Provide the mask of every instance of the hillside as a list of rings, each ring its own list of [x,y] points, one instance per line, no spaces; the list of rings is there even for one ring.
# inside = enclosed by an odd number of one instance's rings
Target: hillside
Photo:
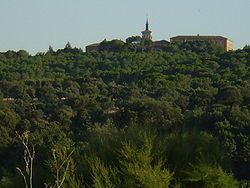
[[[44,187],[44,183],[57,184],[59,178],[64,187],[166,187],[241,187],[247,187],[247,182],[250,178],[250,48],[223,53],[219,48],[203,41],[180,44],[167,44],[160,49],[135,51],[133,47],[122,43],[107,45],[98,52],[86,53],[80,49],[72,48],[69,44],[63,49],[55,51],[51,48],[46,53],[42,53],[32,56],[23,50],[17,51],[0,52],[0,187],[23,187],[24,182],[16,167],[24,170],[23,152],[24,148],[19,139],[24,137],[30,150],[34,144],[35,151],[33,183],[36,187]],[[62,163],[58,176],[54,176],[59,168]]]

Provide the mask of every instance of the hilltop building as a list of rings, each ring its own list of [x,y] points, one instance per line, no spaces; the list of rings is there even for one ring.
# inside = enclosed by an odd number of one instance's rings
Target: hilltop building
[[[142,39],[145,40],[152,40],[152,31],[149,30],[149,27],[148,18],[146,22],[146,27],[144,31],[140,32],[142,33]]]
[[[142,40],[152,40],[152,31],[149,30],[149,23],[147,18],[146,23],[146,25],[145,30],[141,32],[142,34]],[[86,48],[86,52],[91,52],[98,51],[100,43],[92,43],[94,44],[87,45]],[[159,43],[158,43],[153,46],[157,48],[159,45]],[[138,40],[137,42],[139,42]]]
[[[89,52],[98,51],[98,50],[100,43],[93,43],[95,44],[91,44],[87,46],[86,47],[86,52]]]
[[[169,45],[169,42],[165,40],[156,41],[152,41],[152,31],[149,30],[149,23],[147,18],[146,23],[146,25],[145,30],[140,33],[142,33],[142,37],[132,42],[134,46],[135,50],[143,51],[146,50],[161,50],[165,49],[166,46]],[[170,38],[170,43],[180,42],[197,41],[206,41],[211,42],[211,43],[221,47],[224,51],[228,51],[233,50],[233,42],[229,39],[225,37],[219,36],[202,36],[198,35],[194,36],[191,35],[187,36],[177,36]],[[86,47],[86,52],[89,52],[98,51],[100,46],[100,43],[95,43],[87,46]],[[146,43],[143,42],[147,41],[146,42]]]
[[[221,48],[225,51],[228,51],[233,50],[233,43],[230,39],[220,36],[203,36],[198,35],[194,36],[177,36],[170,38],[170,42],[172,43],[176,42],[180,42],[197,41],[207,41],[212,43],[218,46],[223,47]]]

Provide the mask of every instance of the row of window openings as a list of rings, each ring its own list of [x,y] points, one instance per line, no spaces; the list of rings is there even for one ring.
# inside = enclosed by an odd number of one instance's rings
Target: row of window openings
[[[210,41],[214,44],[223,45],[225,43],[222,41]],[[194,40],[184,40],[184,42],[192,41]]]

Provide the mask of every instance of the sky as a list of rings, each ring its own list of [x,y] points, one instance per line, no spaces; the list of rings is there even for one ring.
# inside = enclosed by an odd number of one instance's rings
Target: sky
[[[104,40],[120,39],[124,40],[128,37],[134,35],[141,35],[141,31],[145,29],[145,23],[147,15],[149,19],[149,26],[153,33],[153,40],[168,40],[172,37],[178,35],[219,35],[224,36],[233,40],[235,49],[242,48],[247,44],[250,44],[250,23],[248,19],[250,18],[250,0],[148,0],[0,0],[0,51],[14,50],[17,51],[22,49],[27,51],[32,54],[39,52],[46,52],[51,45],[56,50],[63,47],[69,42],[74,47],[85,49],[86,45]]]

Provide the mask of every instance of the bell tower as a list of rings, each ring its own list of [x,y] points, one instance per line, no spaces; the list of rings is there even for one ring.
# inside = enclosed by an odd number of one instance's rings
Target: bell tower
[[[146,22],[146,26],[145,30],[141,32],[142,34],[142,39],[145,40],[152,40],[152,31],[149,30],[149,23],[147,18]]]

